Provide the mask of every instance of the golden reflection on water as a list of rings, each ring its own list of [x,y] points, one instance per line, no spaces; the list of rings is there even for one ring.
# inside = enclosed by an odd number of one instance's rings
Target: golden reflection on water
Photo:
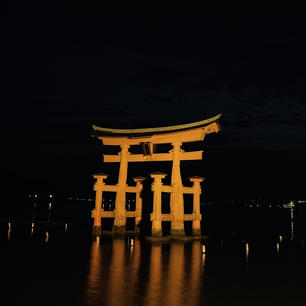
[[[93,242],[91,250],[89,272],[88,277],[87,296],[89,305],[108,305],[112,306],[121,305],[146,305],[150,306],[171,305],[188,305],[197,304],[200,299],[200,294],[201,276],[204,269],[205,261],[205,254],[202,254],[200,242],[194,242],[187,247],[184,243],[172,243],[168,245],[155,244],[142,246],[139,240],[135,239],[134,246],[127,244],[124,239],[114,239],[113,244],[102,248],[97,241]],[[102,256],[108,256],[104,263]]]
[[[189,291],[191,295],[193,294],[196,295],[196,300],[200,299],[200,287],[202,275],[204,273],[205,269],[205,264],[206,254],[204,253],[201,254],[201,244],[199,241],[195,241],[192,245],[192,252],[191,273],[191,278],[189,282],[190,287]],[[192,300],[192,295],[188,298]]]
[[[145,301],[144,305],[154,306],[165,305],[189,305],[198,304],[200,297],[200,280],[205,264],[205,254],[202,254],[200,242],[193,242],[191,249],[186,251],[186,246],[184,243],[174,242],[169,245],[170,251],[169,258],[163,263],[163,258],[162,257],[167,255],[162,253],[162,245],[152,245],[150,265],[150,276],[146,292]]]
[[[247,242],[245,245],[245,254],[246,260],[248,260],[249,254],[249,245]]]
[[[11,236],[11,224],[9,221],[8,226],[8,240],[10,240]]]
[[[276,249],[278,255],[279,253],[279,243],[276,243]]]
[[[33,236],[34,232],[35,223],[33,221],[31,224],[31,238]]]
[[[88,297],[92,298],[94,299],[99,293],[99,287],[100,289],[99,283],[101,280],[101,272],[102,274],[101,265],[101,258],[100,245],[100,241],[99,237],[96,238],[99,238],[92,242],[90,258],[89,269],[88,278],[87,293]]]
[[[130,297],[126,297],[123,293],[125,284],[126,280],[125,279],[126,274],[125,259],[126,254],[125,250],[126,246],[124,240],[114,240],[113,243],[112,255],[110,267],[111,271],[109,275],[109,279],[104,281],[109,281],[109,296],[111,297],[108,302],[108,305],[125,305],[125,299]]]
[[[45,234],[46,234],[45,242],[47,243],[49,240],[49,233],[47,230]]]
[[[154,243],[151,248],[150,261],[149,275],[149,279],[148,284],[146,289],[145,302],[144,304],[150,306],[159,305],[163,294],[162,285],[163,280],[162,277],[162,269],[165,267],[162,267],[162,263],[161,259],[162,255],[162,246],[159,244],[154,245]]]
[[[126,244],[124,239],[114,239],[112,245],[101,246],[99,241],[94,241],[91,248],[88,279],[87,290],[88,305],[132,305],[136,297],[137,290],[138,277],[140,258],[140,250],[141,250],[139,241],[134,241],[134,245],[130,245]],[[103,255],[107,255],[108,258],[103,261]]]
[[[294,223],[293,218],[290,223],[290,238],[292,242],[294,239]]]
[[[107,305],[133,305],[135,301],[137,293],[138,278],[138,274],[140,261],[140,250],[141,250],[139,241],[134,241],[134,245],[126,244],[124,240],[113,240],[113,245],[112,254],[109,277],[109,289],[107,293],[108,299]]]
[[[183,291],[184,267],[184,244],[180,243],[175,243],[170,245],[170,249],[169,268],[168,272],[165,276],[165,284],[167,293],[165,299],[167,305],[179,305],[181,300]]]

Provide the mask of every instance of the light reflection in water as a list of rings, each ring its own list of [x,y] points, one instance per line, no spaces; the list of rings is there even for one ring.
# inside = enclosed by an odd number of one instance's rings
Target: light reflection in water
[[[245,252],[246,260],[248,260],[249,254],[249,245],[247,242],[245,245]]]
[[[144,305],[148,306],[173,305],[200,305],[200,299],[204,297],[200,290],[203,283],[203,277],[209,277],[209,275],[205,276],[204,271],[209,253],[202,253],[202,246],[200,242],[185,243],[173,242],[167,245],[157,244],[148,245],[146,244],[141,244],[139,240],[134,239],[134,246],[132,246],[123,239],[114,239],[111,245],[104,245],[102,241],[97,240],[92,243],[87,288],[87,300],[89,305],[104,305],[108,306],[123,305]],[[250,244],[245,242],[245,256],[248,260]],[[277,254],[280,250],[280,242],[274,244]]]
[[[108,280],[104,280],[109,283],[109,295],[111,298],[108,305],[124,305],[126,298],[131,298],[124,295],[125,288],[123,288],[127,285],[125,280],[126,274],[125,258],[126,254],[125,255],[126,248],[125,241],[120,239],[119,241],[115,239],[113,242],[112,256],[110,270],[111,268],[111,272]]]
[[[295,220],[291,219],[290,230],[290,238],[292,242],[294,239],[294,221]]]
[[[293,219],[294,219],[294,211],[292,207],[290,210],[290,218]]]
[[[107,280],[109,284],[109,288],[108,295],[112,298],[108,301],[107,305],[131,305],[135,299],[137,285],[138,281],[138,277],[140,258],[140,245],[139,241],[135,241],[133,246],[127,245],[123,239],[113,239],[112,257],[110,269],[109,279]],[[133,251],[130,251],[132,247]]]
[[[10,240],[11,236],[11,224],[9,221],[8,226],[8,240]]]
[[[288,301],[284,295],[288,288],[295,294],[300,294],[301,287],[296,286],[296,274],[302,285],[305,276],[300,273],[300,264],[304,263],[301,258],[302,250],[292,246],[284,236],[282,244],[277,235],[269,244],[272,248],[255,240],[246,240],[231,248],[227,248],[228,242],[224,240],[224,248],[220,249],[220,241],[212,241],[206,245],[206,253],[202,253],[202,246],[199,241],[189,242],[172,242],[168,244],[151,244],[134,239],[134,246],[122,239],[107,239],[102,236],[93,241],[81,254],[83,264],[79,265],[82,260],[72,261],[70,255],[77,256],[74,248],[66,257],[67,263],[71,269],[83,268],[79,271],[85,278],[80,279],[82,290],[75,291],[75,282],[71,284],[71,289],[82,301],[85,285],[86,298],[83,305],[120,305],[124,306],[131,305],[135,306],[142,305],[154,306],[171,305],[183,306],[196,305],[225,305],[248,305],[256,295],[260,297],[260,306],[269,298],[277,299],[273,305],[289,305]],[[6,242],[8,246],[12,246],[15,253],[19,224],[5,225],[4,239],[6,240],[6,232],[14,229],[10,242]],[[51,251],[48,256],[42,258],[53,258],[58,235],[52,236],[50,247],[44,248],[44,253]],[[53,235],[35,223],[35,234],[44,242],[47,235]],[[53,281],[51,276],[53,294],[58,297],[63,294],[62,282],[58,283]],[[62,274],[62,264],[57,269],[57,264],[51,267],[56,269],[56,275]],[[67,276],[64,272],[62,276],[67,283],[71,281],[74,275]],[[32,252],[37,252],[36,239],[28,245],[35,246]],[[269,292],[265,290],[267,283],[273,287]],[[27,237],[30,223],[24,226]],[[273,269],[267,270],[267,263],[272,263]],[[269,279],[263,283],[263,276],[268,275]],[[287,276],[292,280],[292,285],[288,285]],[[250,260],[244,265],[247,254]],[[304,241],[299,239],[299,248]],[[63,251],[61,242],[58,250]],[[290,261],[294,254],[296,261]],[[67,291],[65,295],[70,296],[71,292]],[[290,224],[286,223],[288,233]],[[279,252],[278,260],[274,260]],[[87,274],[82,273],[88,268]],[[26,281],[21,286],[27,286]],[[49,260],[42,261],[50,264]],[[278,273],[284,269],[284,273]]]
[[[124,239],[114,239],[112,244],[101,248],[96,240],[92,243],[87,288],[87,297],[90,305],[105,305],[110,306],[121,305],[146,305],[150,306],[171,305],[185,305],[197,303],[200,298],[201,275],[204,268],[206,255],[201,253],[201,246],[200,242],[193,242],[187,251],[187,256],[184,243],[171,243],[171,245],[152,244],[149,249],[151,253],[147,254],[148,246],[142,246],[139,240],[134,239],[134,246],[125,243]],[[105,261],[106,265],[102,264],[104,255],[108,257]]]
[[[35,226],[34,222],[32,222],[31,227],[31,236],[33,236],[34,232],[34,226]]]
[[[279,238],[279,242],[281,243],[283,239],[282,235],[280,235]]]
[[[131,256],[134,252],[134,245],[130,245],[129,249]]]
[[[101,240],[97,239],[96,240],[92,242],[90,259],[89,268],[88,278],[87,293],[88,297],[95,299],[95,298],[99,293],[100,285],[101,287],[100,282],[102,281],[101,274],[102,273],[101,268],[101,258],[100,245],[100,241]],[[96,238],[100,238],[98,235]]]
[[[171,243],[170,247],[169,268],[167,276],[166,274],[165,285],[167,294],[165,298],[166,302],[166,305],[180,305],[182,297],[182,294],[187,288],[182,287],[184,286],[183,280],[184,280],[184,243]],[[197,255],[200,256],[200,254]]]
[[[200,280],[205,264],[205,258],[206,254],[202,254],[200,242],[192,242],[191,257],[186,256],[185,249],[187,246],[182,243],[177,243],[173,242],[169,245],[170,251],[169,259],[165,261],[164,266],[162,263],[164,254],[163,254],[161,245],[152,245],[150,267],[150,276],[146,292],[145,305],[155,306],[164,305],[187,305],[198,304],[200,297]]]
[[[114,239],[112,245],[107,245],[104,249],[99,247],[99,241],[94,241],[91,248],[90,266],[89,269],[87,289],[87,297],[90,305],[133,305],[135,300],[137,303],[137,292],[139,272],[140,256],[141,248],[138,240],[134,240],[134,245],[126,244],[124,239]],[[102,256],[105,251],[109,257],[106,261],[108,265],[104,265]]]
[[[141,250],[141,246],[139,240],[134,240],[134,242],[132,246],[130,246],[130,250],[129,263],[130,269],[128,269],[129,273],[129,280],[131,287],[137,287],[139,280],[139,270],[140,266]],[[132,291],[133,299],[137,298],[136,296],[136,292]]]
[[[194,292],[196,293],[200,291],[200,280],[202,276],[202,272],[203,274],[205,269],[206,254],[204,252],[200,258],[200,246],[201,246],[200,242],[196,241],[192,243],[192,254],[191,271],[192,271],[190,284],[191,288],[190,292]]]
[[[49,239],[49,233],[50,232],[46,231],[46,235],[45,242],[47,243]]]
[[[160,302],[162,293],[162,274],[161,276],[162,270],[162,264],[161,260],[162,254],[162,246],[159,244],[153,244],[151,248],[150,264],[149,277],[148,286],[146,292],[145,299],[145,303],[143,304],[150,306],[158,305]]]
[[[205,267],[206,254],[204,252],[202,255],[202,266]]]

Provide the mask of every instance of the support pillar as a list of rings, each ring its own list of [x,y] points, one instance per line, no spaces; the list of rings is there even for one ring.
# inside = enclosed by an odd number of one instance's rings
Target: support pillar
[[[204,178],[195,176],[188,179],[192,182],[193,182],[193,190],[194,188],[193,197],[193,210],[194,218],[192,228],[194,237],[195,236],[200,236],[201,234],[201,221],[202,217],[200,213],[200,200],[201,188],[200,183],[203,182]]]
[[[103,208],[102,209],[102,204],[103,186],[105,185],[104,181],[108,176],[108,175],[100,173],[99,174],[95,174],[93,177],[97,180],[96,181],[93,188],[96,193],[95,200],[95,207],[93,211],[92,212],[92,217],[94,218],[93,227],[93,235],[101,235],[101,219]]]
[[[162,183],[162,179],[165,178],[166,174],[158,172],[150,174],[150,175],[154,180],[152,184],[153,198],[153,212],[151,213],[152,229],[152,236],[155,237],[161,237],[162,235],[162,231],[161,218],[162,220],[161,211],[161,195]]]
[[[182,144],[179,142],[172,143],[173,147],[173,163],[172,168],[171,185],[173,189],[170,196],[170,207],[171,215],[173,216],[173,220],[171,222],[171,235],[178,236],[185,236],[184,227],[184,205],[182,189],[182,184],[180,166],[180,153],[182,152],[181,147]]]
[[[115,208],[114,212],[115,216],[114,220],[113,231],[119,232],[123,232],[125,231],[126,223],[126,211],[125,207],[126,197],[126,185],[127,179],[128,161],[128,157],[129,151],[128,153],[129,145],[127,144],[123,144],[122,146],[121,144],[120,161],[119,175],[118,182],[118,190],[116,196],[115,204]]]
[[[142,199],[141,194],[143,187],[143,181],[146,179],[143,177],[136,177],[133,179],[136,183],[136,209],[135,226],[135,230],[136,232],[140,232],[140,223],[142,219]]]

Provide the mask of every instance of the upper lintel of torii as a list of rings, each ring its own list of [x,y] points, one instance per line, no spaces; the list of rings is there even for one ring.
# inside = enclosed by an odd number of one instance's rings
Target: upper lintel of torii
[[[144,142],[148,142],[152,144],[157,144],[179,142],[191,142],[202,141],[206,134],[215,133],[219,132],[220,128],[218,121],[222,114],[218,114],[218,115],[208,119],[191,123],[172,126],[150,128],[130,129],[119,129],[105,128],[94,125],[92,126],[93,130],[93,136],[97,137],[102,140],[104,145],[138,145]]]

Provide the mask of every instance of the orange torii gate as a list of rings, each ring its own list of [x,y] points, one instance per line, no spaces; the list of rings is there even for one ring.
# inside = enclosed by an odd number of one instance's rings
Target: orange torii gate
[[[143,177],[133,178],[137,186],[127,186],[127,180],[128,162],[143,162],[166,161],[172,162],[171,185],[167,186],[162,184],[162,179],[167,175],[162,173],[152,173],[151,176],[154,181],[152,185],[152,190],[154,194],[153,205],[153,211],[151,215],[152,227],[152,236],[162,236],[161,225],[161,221],[171,221],[171,235],[178,236],[185,235],[184,228],[184,221],[193,221],[193,235],[200,235],[200,223],[201,219],[200,208],[200,199],[201,189],[200,184],[204,179],[196,176],[189,179],[193,183],[193,187],[184,187],[182,183],[180,165],[180,161],[191,160],[202,160],[202,151],[196,151],[186,152],[180,148],[183,143],[203,141],[206,134],[215,133],[219,132],[220,128],[218,122],[220,115],[204,120],[187,124],[164,127],[136,129],[115,129],[99,127],[93,124],[93,136],[98,137],[103,143],[103,145],[120,146],[121,150],[118,155],[104,155],[104,162],[116,162],[120,163],[118,183],[115,185],[106,185],[103,180],[107,178],[107,174],[94,174],[96,181],[94,188],[96,194],[95,207],[91,214],[94,219],[94,224],[93,233],[97,235],[101,234],[101,218],[114,218],[113,232],[120,232],[125,231],[126,221],[126,217],[135,217],[136,229],[141,221],[142,209],[142,200],[141,196]],[[102,207],[102,197],[103,191],[110,191],[116,193],[115,207],[114,211],[105,211]],[[126,192],[136,192],[136,211],[125,210]],[[161,214],[161,193],[166,192],[170,193],[170,214]],[[193,214],[184,214],[184,207],[183,194],[186,193],[193,194]],[[166,153],[155,153],[153,149],[157,144],[172,144],[173,149]],[[143,154],[133,154],[129,152],[130,146],[142,146]]]

